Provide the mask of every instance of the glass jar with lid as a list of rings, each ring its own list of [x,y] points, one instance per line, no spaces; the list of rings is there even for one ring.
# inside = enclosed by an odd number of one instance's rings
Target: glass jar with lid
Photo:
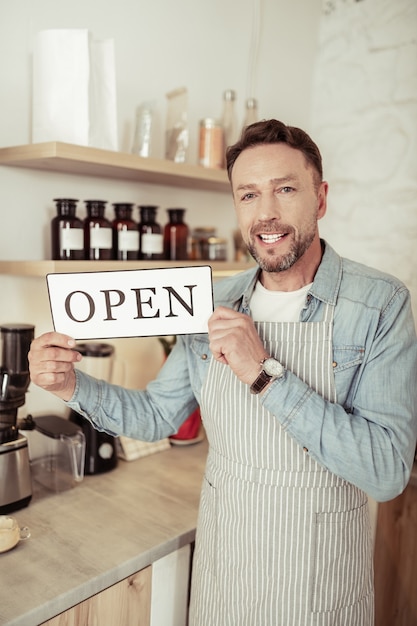
[[[185,208],[171,208],[167,210],[169,221],[164,228],[164,258],[168,260],[188,260],[189,232],[188,226],[184,221]]]
[[[207,250],[203,251],[203,244],[206,243],[209,237],[215,237],[217,232],[216,228],[211,226],[201,226],[193,229],[192,233],[191,244],[191,248],[193,252],[192,260],[203,260],[209,258],[204,256]]]
[[[115,217],[112,222],[113,248],[113,258],[117,260],[134,260],[138,259],[139,249],[139,237],[138,226],[132,217],[133,203],[113,203]]]
[[[109,260],[113,259],[113,248],[112,227],[111,223],[105,216],[106,201],[100,200],[85,200],[87,216],[84,220],[84,240],[85,258],[88,260]]]
[[[55,198],[57,215],[51,220],[51,236],[52,260],[80,260],[84,259],[84,246],[83,223],[76,215],[77,199],[63,198]]]
[[[203,240],[202,240],[200,244],[201,248],[202,259],[213,261],[227,261],[227,250],[228,244],[227,239],[219,237],[213,236]]]
[[[224,132],[223,126],[221,122],[212,118],[205,118],[200,121],[199,144],[199,165],[207,168],[220,169],[224,166],[224,153],[225,149]]]
[[[154,260],[163,259],[163,239],[162,228],[156,220],[157,211],[159,207],[154,205],[139,205],[140,219],[138,227],[140,238],[140,246],[139,259]]]

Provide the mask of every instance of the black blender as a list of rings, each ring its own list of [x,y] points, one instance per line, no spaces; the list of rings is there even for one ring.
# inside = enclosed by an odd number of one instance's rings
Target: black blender
[[[31,342],[34,337],[34,326],[26,324],[2,324],[0,328],[1,359],[0,364],[0,514],[6,514],[24,507],[28,505],[32,496],[32,485],[28,449],[28,440],[18,431],[17,418],[18,409],[25,404],[25,397],[30,381],[28,357]]]

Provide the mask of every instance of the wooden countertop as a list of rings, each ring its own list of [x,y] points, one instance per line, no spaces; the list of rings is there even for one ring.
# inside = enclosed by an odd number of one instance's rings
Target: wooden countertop
[[[32,536],[9,552],[0,554],[0,625],[5,626],[32,626],[43,622],[140,570],[162,557],[194,540],[200,492],[207,451],[207,441],[189,446],[173,446],[169,449],[131,462],[120,461],[116,469],[104,474],[85,477],[81,483],[72,489],[58,494],[35,494],[28,507],[10,514],[17,518],[20,526],[29,526]]]

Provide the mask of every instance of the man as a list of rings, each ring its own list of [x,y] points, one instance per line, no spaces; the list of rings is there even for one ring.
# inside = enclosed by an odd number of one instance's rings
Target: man
[[[271,119],[248,126],[239,141],[227,151],[227,165],[240,230],[259,266],[215,284],[215,309],[209,321],[209,335],[181,336],[156,380],[143,391],[127,391],[74,372],[73,364],[79,359],[73,339],[51,332],[33,341],[29,357],[33,383],[50,390],[107,432],[154,441],[174,433],[196,406],[200,405],[210,449],[202,491],[194,561],[190,619],[190,626],[371,626],[373,622],[372,544],[367,494],[379,501],[393,498],[406,487],[413,460],[417,433],[416,402],[417,344],[409,294],[403,283],[392,277],[340,257],[319,237],[318,222],[325,214],[328,185],[322,179],[321,156],[315,143],[301,130]]]

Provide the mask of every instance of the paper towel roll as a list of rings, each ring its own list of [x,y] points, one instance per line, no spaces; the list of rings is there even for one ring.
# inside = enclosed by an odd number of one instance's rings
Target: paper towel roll
[[[35,37],[33,59],[33,81],[32,142],[59,141],[117,150],[117,123],[114,48],[113,40],[94,41],[87,29],[53,29],[39,32]]]

